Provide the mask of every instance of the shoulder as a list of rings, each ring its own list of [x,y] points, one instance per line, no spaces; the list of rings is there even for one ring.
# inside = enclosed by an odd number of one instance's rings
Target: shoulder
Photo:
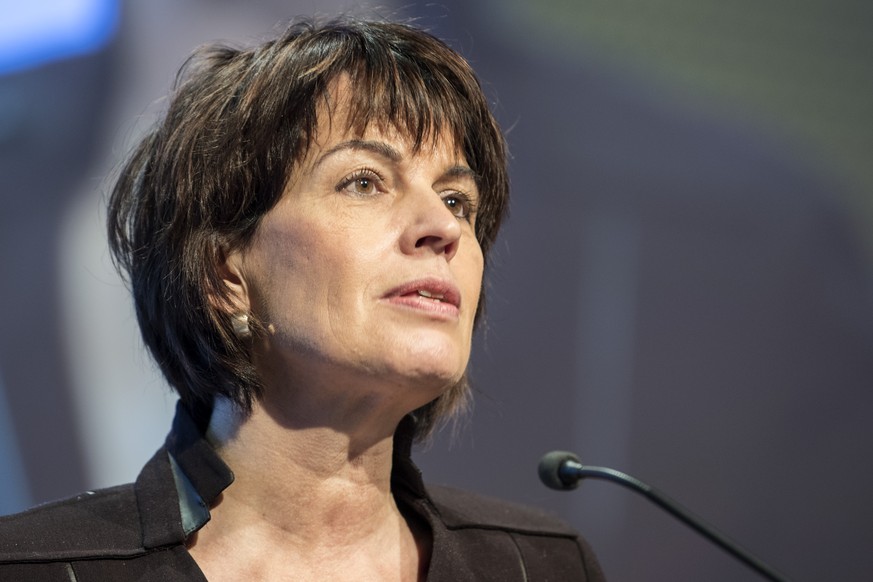
[[[133,485],[125,485],[96,491],[90,491],[71,498],[38,506],[22,513],[0,517],[0,564],[13,562],[69,560],[100,556],[122,557],[135,555],[142,551],[142,534]]]
[[[430,502],[445,530],[442,543],[452,547],[451,554],[455,563],[454,567],[475,575],[457,578],[467,580],[574,580],[598,582],[604,579],[598,560],[586,540],[571,526],[546,511],[449,487],[427,486]]]
[[[450,529],[469,528],[501,529],[518,533],[575,538],[580,534],[569,525],[546,511],[450,487],[427,485],[428,492],[445,525]]]

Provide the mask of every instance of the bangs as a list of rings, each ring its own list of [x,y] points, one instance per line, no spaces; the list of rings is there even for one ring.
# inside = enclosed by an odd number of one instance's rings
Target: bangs
[[[416,152],[425,146],[433,146],[438,140],[448,138],[460,148],[465,149],[466,135],[470,129],[464,113],[469,104],[460,99],[456,89],[446,77],[434,71],[422,70],[421,64],[404,59],[402,55],[389,55],[397,58],[374,68],[370,62],[360,62],[356,68],[345,72],[348,76],[346,100],[351,131],[360,136],[372,125],[383,131],[393,129],[409,140]]]
[[[407,27],[385,23],[373,23],[352,30],[336,25],[299,38],[300,44],[292,49],[310,63],[304,65],[299,80],[305,85],[312,83],[316,89],[315,101],[324,101],[328,90],[343,76],[349,79],[348,101],[352,131],[361,135],[372,123],[382,129],[392,127],[404,134],[417,148],[440,137],[452,137],[460,146],[475,122],[470,116],[471,111],[479,111],[488,104],[480,103],[481,89],[465,60],[438,40],[420,31],[412,33]]]

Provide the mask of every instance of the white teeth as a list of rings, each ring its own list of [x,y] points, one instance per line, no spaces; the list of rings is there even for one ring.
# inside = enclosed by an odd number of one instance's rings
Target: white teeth
[[[441,301],[444,297],[443,295],[437,294],[433,294],[427,291],[423,290],[418,290],[418,294],[421,296],[439,301]]]

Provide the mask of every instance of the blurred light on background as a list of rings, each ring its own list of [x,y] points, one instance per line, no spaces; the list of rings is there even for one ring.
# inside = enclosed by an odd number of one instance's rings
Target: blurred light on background
[[[4,14],[0,22],[0,74],[6,74],[39,66],[54,61],[91,53],[101,48],[112,38],[118,23],[119,9],[117,0],[42,0],[32,3],[25,3],[12,0],[0,0],[0,13]]]

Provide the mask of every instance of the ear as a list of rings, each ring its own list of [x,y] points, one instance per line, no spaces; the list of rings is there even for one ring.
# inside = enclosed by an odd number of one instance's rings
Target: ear
[[[237,250],[229,251],[223,247],[219,247],[216,253],[217,273],[223,286],[223,295],[211,297],[213,306],[226,312],[231,315],[242,313],[249,314],[251,307],[250,295],[244,275],[242,251]]]

